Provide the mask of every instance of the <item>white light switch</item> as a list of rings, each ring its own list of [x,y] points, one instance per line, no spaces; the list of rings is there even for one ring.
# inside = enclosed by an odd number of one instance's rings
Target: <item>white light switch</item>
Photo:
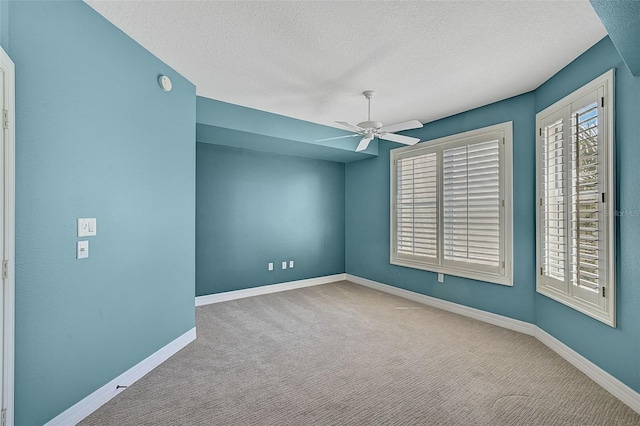
[[[97,233],[96,222],[96,218],[78,218],[77,221],[78,230],[77,235],[78,237],[95,236]]]
[[[288,262],[284,261],[282,263],[282,269],[285,270],[287,269],[287,263]]]
[[[268,269],[269,271],[273,271],[274,267],[274,266],[273,262],[269,262],[268,265]]]
[[[83,241],[77,241],[77,259],[84,259],[89,257],[89,243],[88,239]]]
[[[290,261],[289,262],[289,268],[293,268],[294,266],[294,261],[292,260]]]

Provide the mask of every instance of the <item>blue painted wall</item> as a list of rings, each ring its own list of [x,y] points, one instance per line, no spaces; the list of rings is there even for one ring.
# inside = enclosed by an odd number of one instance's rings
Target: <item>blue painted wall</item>
[[[0,46],[6,51],[8,51],[9,47],[8,43],[9,39],[9,12],[8,14],[9,6],[9,2],[6,0],[0,0]]]
[[[610,69],[615,67],[615,131],[617,179],[617,209],[624,214],[617,218],[617,328],[612,328],[540,295],[536,295],[536,318],[539,326],[634,389],[640,392],[640,309],[640,261],[640,212],[640,181],[638,177],[638,165],[640,161],[640,78],[632,76],[609,38],[605,38],[536,90],[536,111],[540,111]]]
[[[195,87],[80,1],[11,2],[10,7],[10,55],[16,65],[16,306],[15,420],[17,425],[36,425],[45,423],[126,370],[194,327],[195,237]],[[76,224],[77,217],[98,217],[98,235],[90,238],[90,259],[75,261]],[[173,80],[173,91],[165,94],[156,83],[158,74],[166,74]]]
[[[312,158],[345,163],[371,157],[377,155],[377,141],[372,142],[364,152],[354,152],[361,138],[342,138],[344,136],[352,136],[352,132],[242,106],[198,96],[196,102],[196,117],[197,121],[196,134],[197,141],[206,143],[307,158]],[[324,140],[324,138],[342,137],[339,139]]]
[[[346,187],[346,261],[347,273],[367,278],[423,294],[530,322],[534,321],[533,301],[535,285],[535,213],[534,206],[535,154],[532,136],[535,130],[534,96],[530,93],[427,124],[422,128],[407,134],[429,140],[507,121],[513,121],[514,141],[514,170],[518,171],[514,178],[514,286],[510,287],[446,275],[444,284],[437,283],[437,274],[389,264],[390,226],[390,170],[389,151],[399,145],[381,141],[379,145],[379,157],[346,165],[347,182]]]
[[[345,272],[344,235],[345,229],[344,164],[199,143],[197,147],[196,272],[196,295],[203,295],[276,283],[341,273]],[[294,269],[281,270],[281,261],[294,260]],[[267,271],[267,262],[274,262],[275,271]]]
[[[379,144],[379,158],[346,164],[346,269],[349,273],[402,288],[536,324],[635,390],[640,391],[640,305],[640,262],[640,245],[637,240],[640,233],[640,183],[636,175],[640,161],[640,78],[632,76],[610,39],[606,37],[533,92],[427,124],[421,129],[406,133],[429,140],[505,121],[514,121],[514,247],[515,281],[513,288],[447,276],[444,284],[438,284],[435,273],[389,265],[389,150],[397,145],[386,143]],[[618,327],[614,329],[535,292],[535,114],[611,68],[616,68],[616,135],[618,210],[629,213],[617,218],[617,312]]]
[[[601,20],[614,44],[633,75],[637,76],[640,75],[640,48],[638,48],[640,41],[640,1],[634,0],[590,0],[591,4]]]

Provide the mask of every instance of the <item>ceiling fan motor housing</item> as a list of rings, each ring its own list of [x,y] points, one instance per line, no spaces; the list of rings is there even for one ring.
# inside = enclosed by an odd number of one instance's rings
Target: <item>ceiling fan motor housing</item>
[[[358,127],[360,127],[366,129],[379,129],[382,127],[382,123],[377,121],[363,121],[365,122],[358,123]]]

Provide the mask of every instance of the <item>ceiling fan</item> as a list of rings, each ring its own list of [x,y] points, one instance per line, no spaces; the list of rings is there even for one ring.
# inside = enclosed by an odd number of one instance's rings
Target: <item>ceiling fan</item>
[[[366,150],[370,142],[377,137],[377,138],[408,145],[413,145],[419,142],[419,138],[393,134],[396,132],[424,127],[418,120],[411,120],[385,126],[380,122],[371,120],[371,100],[375,93],[374,91],[366,91],[362,93],[368,101],[368,119],[355,125],[347,122],[337,121],[335,122],[350,130],[357,133],[353,135],[342,136],[317,140],[322,141],[361,136],[362,138],[356,149],[356,152]]]

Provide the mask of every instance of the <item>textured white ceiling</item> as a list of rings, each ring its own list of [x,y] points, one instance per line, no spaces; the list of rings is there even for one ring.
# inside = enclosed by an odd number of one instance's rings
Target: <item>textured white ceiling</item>
[[[196,84],[198,95],[335,127],[334,119],[358,123],[366,118],[366,101],[360,92],[374,89],[377,93],[372,105],[372,118],[387,124],[412,119],[427,122],[529,91],[534,89],[606,35],[606,31],[587,0],[446,1],[157,1],[85,0],[88,4],[147,49]]]

